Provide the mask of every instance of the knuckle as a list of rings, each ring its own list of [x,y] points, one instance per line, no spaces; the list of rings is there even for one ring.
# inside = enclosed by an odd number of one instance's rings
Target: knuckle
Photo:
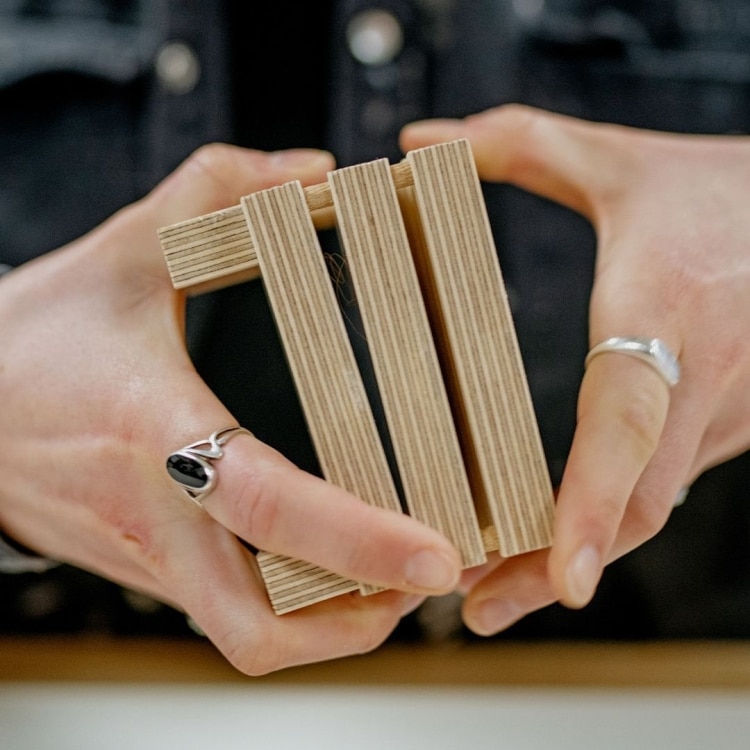
[[[527,106],[518,104],[508,104],[499,109],[500,122],[510,141],[514,146],[509,164],[511,171],[520,171],[527,168],[539,168],[541,147],[549,137],[549,124],[548,117],[544,114]],[[486,123],[490,126],[496,127],[496,123]]]
[[[226,144],[218,143],[207,143],[196,149],[188,158],[188,163],[195,169],[206,173],[213,176],[221,173],[225,167],[231,163],[233,148]]]
[[[496,108],[497,116],[502,119],[506,127],[521,136],[528,134],[529,130],[537,123],[542,116],[541,112],[529,106],[517,103],[509,103]]]
[[[379,648],[385,641],[395,626],[395,623],[384,623],[369,631],[361,638],[355,653],[360,655],[370,653]]]
[[[233,172],[235,164],[234,149],[226,144],[216,143],[210,143],[202,146],[192,153],[185,163],[185,170],[193,177],[198,177],[212,185],[216,189],[222,193],[229,191],[228,178]]]
[[[284,644],[280,642],[269,629],[261,629],[255,631],[250,639],[244,634],[235,634],[225,639],[225,643],[221,649],[229,662],[242,673],[254,677],[258,677],[266,675],[290,665],[286,660]]]
[[[380,647],[398,624],[399,616],[390,608],[385,608],[381,610],[368,612],[366,626],[362,625],[362,620],[358,617],[353,618],[348,625],[347,630],[343,635],[342,642],[348,644],[344,652],[353,655],[359,655],[369,653]],[[363,602],[361,595],[353,593],[350,600],[355,607],[362,606]]]
[[[373,547],[367,535],[350,535],[344,540],[344,544],[347,550],[345,554],[345,563],[350,576],[359,579],[360,575],[360,571],[368,571],[372,572],[373,564],[376,563],[379,557]]]
[[[247,532],[248,540],[263,546],[275,538],[278,526],[280,506],[278,493],[276,489],[278,484],[267,472],[249,467],[244,467],[239,477],[239,491],[234,494],[232,500],[232,510],[233,516],[240,528]]]
[[[280,627],[278,621],[267,623],[254,622],[241,630],[225,634],[215,642],[228,662],[242,673],[254,677],[261,677],[285,668],[323,658],[329,659],[372,652],[384,643],[398,622],[399,616],[394,607],[372,608],[358,593],[340,598],[340,608],[335,624],[335,647],[320,655],[319,635],[311,630],[305,635],[300,631],[300,638],[289,638],[289,631]]]
[[[265,648],[255,648],[251,653],[246,650],[236,654],[229,661],[242,673],[252,677],[261,677],[277,671],[287,666],[291,666],[284,663],[275,652],[271,652]]]
[[[628,507],[628,522],[637,536],[644,541],[653,537],[664,527],[670,515],[671,505],[659,502],[654,499],[636,495],[631,501]]]
[[[628,390],[620,407],[618,417],[624,434],[636,458],[645,465],[654,453],[657,447],[666,415],[665,401],[660,382],[658,388],[634,387]]]

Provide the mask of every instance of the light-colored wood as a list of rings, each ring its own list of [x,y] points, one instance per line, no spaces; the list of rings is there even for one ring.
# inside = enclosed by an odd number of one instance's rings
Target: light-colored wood
[[[296,182],[244,197],[242,206],[256,253],[265,288],[284,347],[323,474],[329,481],[354,493],[366,502],[400,512],[400,504],[363,384],[345,328],[301,185]],[[261,552],[258,559],[274,609],[280,613],[352,590],[353,582],[304,563]],[[310,596],[299,598],[306,585]]]
[[[194,295],[256,278],[259,274],[257,255],[241,206],[237,205],[159,229],[159,236],[173,287]],[[330,228],[336,222],[332,210],[332,200],[328,182],[304,188],[305,200],[316,229]],[[407,162],[402,162],[391,167],[394,183],[398,189],[411,185],[411,170]]]
[[[256,278],[259,274],[256,252],[249,233],[242,208],[240,205],[194,218],[160,229],[159,237],[174,289],[185,289],[194,294]]]
[[[368,501],[399,511],[399,502],[315,232],[336,222],[342,241],[346,269],[353,279],[409,513],[444,532],[461,551],[466,568],[483,562],[486,551],[499,550],[507,556],[549,545],[554,500],[479,182],[468,142],[458,141],[411,152],[403,163],[389,167],[384,160],[331,172],[328,183],[305,188],[294,182],[246,197],[241,205],[162,229],[160,236],[174,286],[193,293],[262,275],[325,477]],[[257,557],[276,612],[283,613],[357,588],[355,583],[301,561],[263,552]]]
[[[460,550],[465,568],[478,565],[486,560],[460,447],[409,243],[387,161],[380,160],[331,172],[329,177],[344,259],[351,276],[397,463],[401,483],[410,515],[443,533]]]
[[[256,558],[271,604],[276,614],[285,614],[330,598],[362,589],[362,585],[310,563],[281,555],[260,551]],[[367,587],[363,593],[370,593],[375,590]]]
[[[483,525],[490,519],[498,534],[500,554],[510,556],[550,545],[554,504],[553,494],[495,247],[469,142],[462,140],[413,151],[407,154],[414,182],[413,195],[420,219],[418,229],[412,221],[412,231],[424,239],[413,243],[433,316],[433,323],[442,349],[444,369],[462,438],[473,491]]]
[[[400,645],[392,642],[369,654],[286,669],[260,678],[248,678],[232,667],[208,640],[153,638],[114,638],[99,636],[7,636],[0,638],[0,685],[22,682],[81,683],[180,684],[310,685],[361,685],[569,687],[577,686],[750,691],[750,644],[746,641],[717,641],[583,642],[569,641],[491,642]]]

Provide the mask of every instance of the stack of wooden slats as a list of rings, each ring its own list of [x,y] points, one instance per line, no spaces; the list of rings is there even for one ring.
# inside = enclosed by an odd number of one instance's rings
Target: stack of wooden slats
[[[381,160],[332,171],[327,184],[304,189],[296,181],[247,196],[240,205],[162,229],[160,237],[174,286],[194,293],[261,276],[287,356],[324,477],[370,503],[409,514],[444,533],[460,551],[465,568],[481,564],[490,550],[508,557],[549,545],[554,503],[536,421],[479,182],[469,144],[462,140],[412,151],[396,166]],[[374,590],[308,563],[261,551],[257,558],[274,610],[280,614],[356,589],[368,594]],[[386,425],[377,424],[344,322],[317,230],[333,221],[337,227],[341,253],[354,289]],[[389,442],[394,461],[388,461],[382,438]]]

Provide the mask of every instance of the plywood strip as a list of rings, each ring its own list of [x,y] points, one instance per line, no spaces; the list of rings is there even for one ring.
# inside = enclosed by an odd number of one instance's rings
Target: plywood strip
[[[241,206],[237,205],[159,229],[159,236],[174,289],[184,289],[191,294],[198,294],[256,278],[259,273],[257,255]],[[304,188],[305,200],[315,226],[319,229],[334,225],[335,218],[330,210],[332,201],[328,182]],[[402,162],[390,167],[397,189],[411,185],[411,169],[407,162]]]
[[[442,532],[460,550],[465,567],[481,564],[486,558],[458,439],[395,188],[386,159],[331,172],[329,179],[345,261],[352,278],[403,488],[410,515]]]
[[[268,593],[276,614],[284,614],[339,595],[359,590],[359,584],[307,562],[267,552],[260,552],[256,557]]]
[[[212,285],[221,286],[257,277],[259,273],[256,252],[248,230],[242,209],[240,205],[195,218],[159,230],[159,235],[173,286],[177,289],[191,288],[193,292],[204,291]]]
[[[243,198],[242,207],[256,252],[265,287],[298,391],[301,403],[324,476],[331,482],[352,492],[370,504],[399,511],[400,504],[361,378],[336,300],[335,294],[301,186],[295,182]],[[269,576],[269,595],[275,607],[286,601],[290,588],[302,589],[307,581],[313,591],[310,602],[351,590],[352,582],[336,577],[319,578],[319,571],[290,560],[285,573],[279,570],[279,559],[263,556],[259,558],[262,570],[273,561],[273,575]]]
[[[497,531],[501,554],[508,556],[550,545],[551,537],[553,494],[494,243],[472,154],[467,141],[456,141],[410,152],[407,158],[412,167],[414,190],[424,241],[419,264],[429,278],[425,285],[433,299],[437,329],[441,331],[444,359],[451,386],[451,398],[461,426],[475,500],[485,505]]]
[[[364,313],[370,311],[367,335],[376,360],[388,366],[379,374],[380,390],[392,390],[396,407],[388,419],[394,434],[408,434],[413,419],[422,428],[415,439],[403,441],[399,463],[406,477],[411,513],[445,532],[463,550],[467,567],[482,561],[484,550],[499,549],[506,556],[549,545],[553,507],[552,494],[526,381],[473,159],[467,142],[454,142],[411,152],[403,163],[389,167],[382,162],[338,171],[330,177],[344,221],[333,212],[332,190],[328,183],[302,189],[297,182],[255,194],[240,205],[161,229],[159,234],[174,287],[196,293],[263,276],[325,477],[368,501],[398,510],[399,504],[314,230],[340,220],[342,236],[349,230],[347,257]],[[437,472],[408,480],[412,467],[430,457],[441,429],[424,421],[423,411],[397,399],[434,387],[434,363],[428,376],[419,370],[432,343],[412,303],[419,300],[399,224],[406,217],[409,240],[439,354],[479,522],[464,500],[456,512],[454,495],[440,493],[462,473],[442,463]],[[275,611],[282,613],[356,589],[357,584],[305,562],[261,551],[258,558]],[[442,490],[434,493],[424,476],[435,479]],[[394,208],[395,189],[401,202],[402,216]]]

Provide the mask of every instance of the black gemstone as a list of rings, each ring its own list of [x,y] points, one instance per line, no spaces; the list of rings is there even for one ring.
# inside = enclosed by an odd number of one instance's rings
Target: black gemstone
[[[196,489],[201,489],[206,486],[209,480],[204,463],[198,459],[180,454],[171,454],[167,460],[166,467],[170,476],[178,482],[188,487]]]

